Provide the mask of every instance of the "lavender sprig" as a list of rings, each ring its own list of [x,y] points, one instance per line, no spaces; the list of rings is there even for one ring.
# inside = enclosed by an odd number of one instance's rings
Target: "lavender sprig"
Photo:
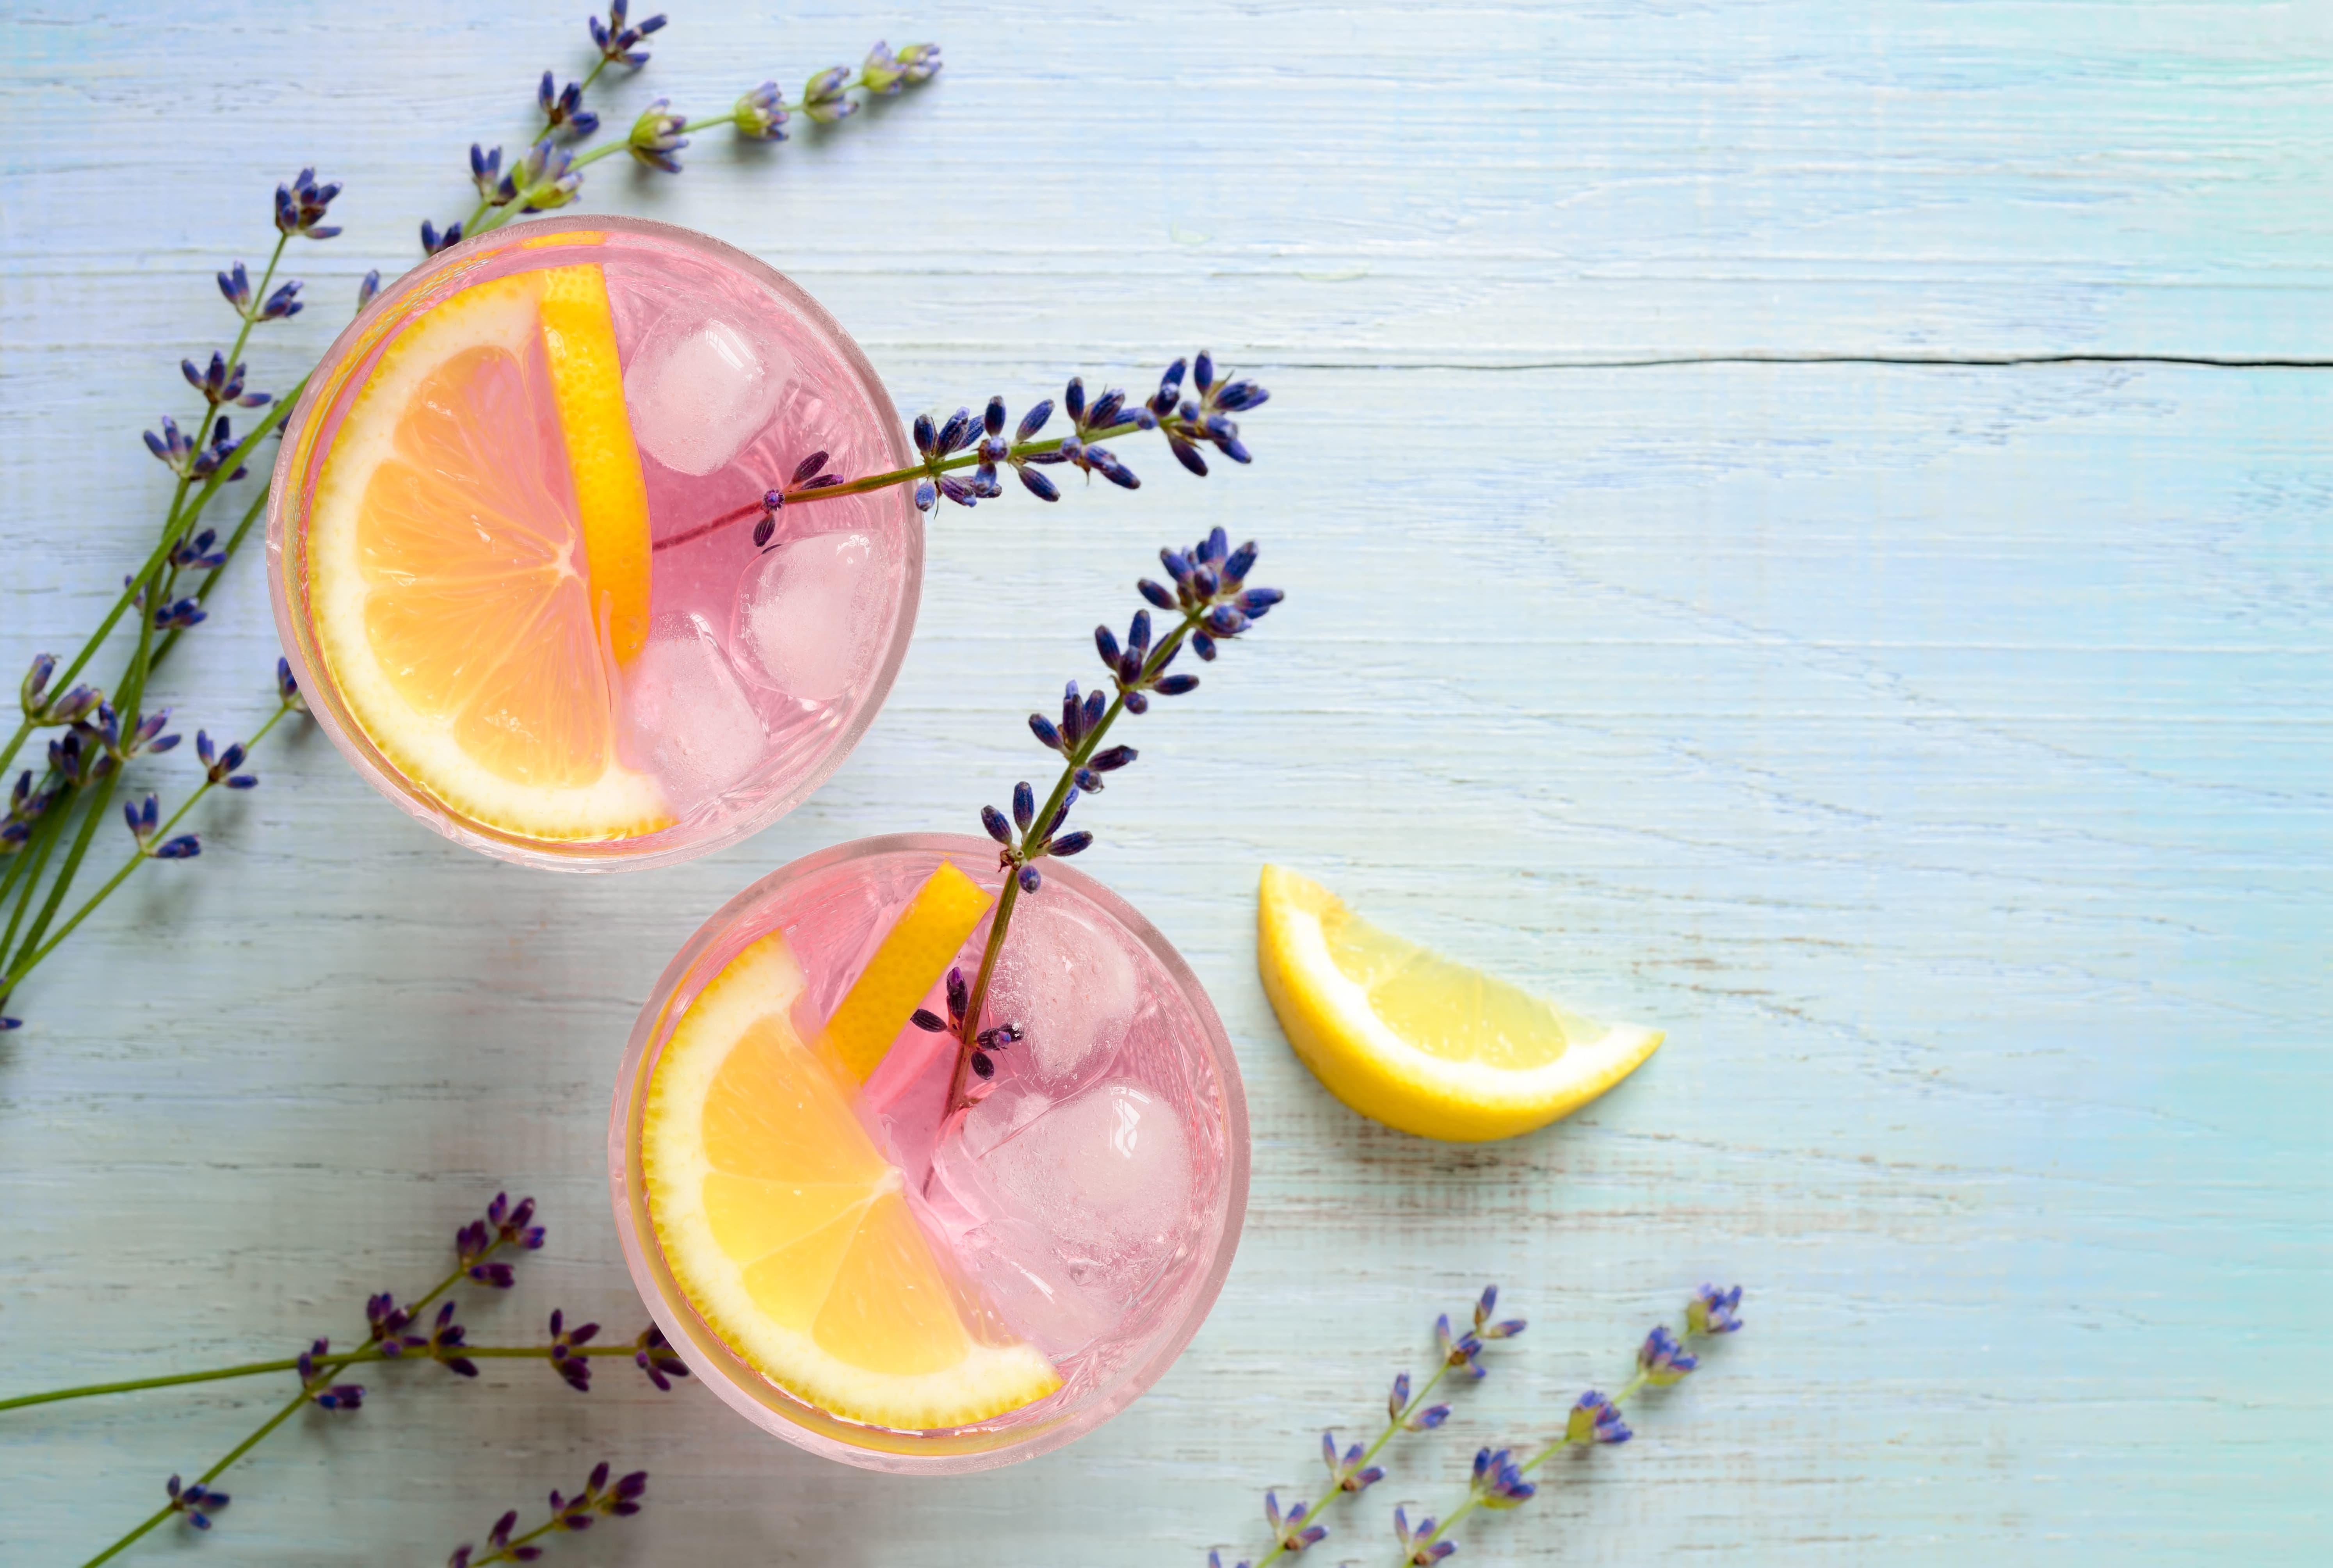
[[[1081,377],[1072,376],[1058,406],[1070,428],[1064,435],[1039,439],[1058,411],[1054,399],[1042,399],[1025,411],[1009,438],[1003,433],[1011,418],[1004,398],[994,394],[978,415],[967,405],[946,417],[919,414],[910,429],[920,460],[915,466],[854,478],[823,471],[830,454],[821,450],[803,460],[789,481],[725,514],[654,542],[656,552],[684,545],[752,517],[754,547],[767,548],[784,506],[913,484],[917,508],[929,514],[943,498],[967,508],[1004,494],[999,475],[1009,467],[1027,492],[1048,503],[1061,499],[1061,486],[1045,470],[1063,464],[1126,489],[1139,488],[1140,477],[1102,442],[1133,432],[1158,430],[1183,467],[1202,477],[1209,472],[1202,444],[1243,465],[1253,461],[1232,415],[1262,407],[1271,395],[1256,381],[1221,375],[1208,351],[1202,350],[1192,362],[1178,358],[1163,372],[1158,391],[1145,402],[1130,403],[1123,391],[1113,388],[1089,401]],[[1198,396],[1182,393],[1186,372]]]
[[[480,1217],[455,1233],[455,1268],[427,1292],[401,1304],[392,1292],[375,1294],[365,1303],[367,1334],[355,1348],[337,1352],[321,1337],[293,1358],[107,1384],[77,1386],[0,1400],[0,1411],[62,1400],[284,1371],[296,1374],[298,1391],[264,1423],[197,1478],[194,1487],[182,1487],[177,1475],[169,1479],[169,1502],[91,1561],[102,1563],[178,1513],[195,1528],[210,1528],[206,1513],[226,1505],[226,1496],[209,1488],[220,1476],[297,1411],[310,1406],[338,1414],[352,1414],[365,1406],[365,1385],[341,1380],[351,1368],[386,1361],[432,1361],[461,1378],[476,1378],[480,1359],[543,1359],[571,1388],[589,1391],[588,1357],[629,1355],[659,1390],[688,1372],[653,1324],[629,1344],[590,1345],[597,1324],[566,1327],[562,1312],[552,1312],[548,1345],[479,1346],[469,1344],[447,1293],[464,1282],[504,1290],[515,1283],[510,1259],[542,1247],[545,1236],[531,1198],[514,1202],[499,1192]],[[554,1519],[567,1517],[561,1529],[586,1529],[593,1515],[635,1512],[641,1477],[628,1477],[609,1491],[603,1466],[582,1494],[564,1502],[553,1494]],[[415,1332],[431,1304],[438,1309],[427,1332]]]
[[[603,1460],[593,1468],[583,1490],[568,1498],[554,1489],[550,1495],[551,1517],[533,1530],[513,1538],[518,1517],[516,1510],[506,1511],[484,1539],[488,1555],[474,1556],[478,1548],[466,1543],[457,1547],[448,1559],[448,1568],[483,1568],[488,1563],[533,1562],[542,1555],[544,1548],[533,1544],[553,1533],[579,1533],[590,1527],[600,1516],[629,1516],[641,1511],[648,1478],[647,1471],[634,1471],[610,1483],[610,1464]]]
[[[270,211],[277,239],[256,279],[244,260],[217,272],[217,287],[238,323],[231,346],[182,361],[181,370],[203,403],[185,422],[166,415],[144,441],[173,475],[174,486],[158,539],[108,613],[63,667],[45,653],[33,662],[44,692],[27,692],[16,729],[0,744],[0,786],[5,786],[24,746],[38,729],[72,726],[101,700],[135,727],[149,678],[183,636],[206,621],[207,597],[266,507],[263,487],[226,537],[201,521],[219,490],[258,469],[257,447],[280,428],[307,383],[304,375],[280,395],[249,390],[245,350],[257,325],[289,321],[306,308],[302,282],[276,276],[292,240],[326,241],[341,231],[327,219],[341,188],[306,167],[274,189]],[[24,780],[0,827],[0,1030],[17,1026],[4,1015],[9,986],[53,948],[48,930],[60,917],[101,822],[111,816],[121,757],[107,757],[84,736],[65,741],[72,755]],[[626,5],[613,5],[607,21],[590,23],[595,59],[587,75],[561,88],[550,72],[536,85],[543,128],[515,159],[473,147],[470,173],[481,199],[472,233],[575,198],[584,165],[622,149],[666,168],[678,136],[718,120],[649,129],[638,148],[628,135],[590,150],[576,149],[601,127],[585,91],[610,64],[634,68],[648,63],[642,43],[666,24],[661,14],[631,23]],[[895,55],[878,43],[856,75],[821,72],[811,118],[831,120],[850,112],[851,91],[887,95],[930,79],[939,68],[937,45],[917,44]],[[749,91],[725,118],[749,139],[782,139],[790,106],[772,84]],[[103,687],[78,679],[127,615],[139,634],[120,678]],[[200,844],[191,834],[137,840],[158,859],[192,859]],[[443,231],[423,225],[424,249],[433,252],[461,238],[464,223]],[[359,286],[357,310],[368,309],[380,287],[377,270]],[[232,412],[257,409],[248,428]],[[145,817],[134,800],[133,835]]]
[[[1410,1374],[1406,1371],[1396,1376],[1387,1402],[1387,1423],[1367,1448],[1356,1442],[1339,1453],[1333,1430],[1322,1434],[1322,1457],[1330,1477],[1330,1488],[1317,1503],[1299,1504],[1282,1515],[1274,1492],[1266,1492],[1265,1515],[1275,1542],[1254,1565],[1263,1568],[1286,1554],[1301,1552],[1327,1536],[1328,1530],[1319,1522],[1330,1505],[1349,1496],[1356,1496],[1384,1477],[1384,1468],[1373,1462],[1397,1435],[1440,1429],[1452,1411],[1449,1404],[1427,1402],[1443,1378],[1455,1371],[1478,1382],[1486,1373],[1478,1358],[1485,1343],[1518,1337],[1527,1327],[1524,1319],[1494,1320],[1499,1287],[1487,1284],[1473,1307],[1473,1328],[1455,1334],[1447,1313],[1437,1318],[1435,1328],[1437,1349],[1435,1370],[1413,1394]],[[1208,1568],[1222,1568],[1219,1551],[1210,1550]]]
[[[696,133],[728,125],[742,140],[780,142],[789,139],[786,125],[798,113],[822,126],[836,123],[855,114],[861,102],[851,92],[888,97],[930,80],[940,70],[940,45],[919,43],[894,54],[885,43],[877,43],[856,72],[838,65],[811,74],[799,101],[790,103],[773,81],[748,89],[725,111],[696,119],[673,110],[669,99],[659,97],[634,120],[620,138],[584,149],[603,126],[600,114],[585,106],[586,96],[611,64],[637,70],[650,59],[639,44],[667,24],[661,14],[631,24],[626,0],[612,0],[607,21],[592,15],[587,24],[596,57],[584,75],[562,86],[554,71],[542,72],[535,94],[542,120],[526,150],[506,160],[504,149],[471,145],[468,173],[479,197],[468,216],[442,228],[424,220],[419,230],[425,255],[501,226],[525,213],[557,209],[577,199],[588,165],[625,152],[642,167],[670,175],[683,172],[677,155]]]
[[[1176,585],[1171,591],[1146,579],[1137,586],[1150,604],[1180,611],[1177,621],[1154,647],[1149,611],[1136,611],[1123,648],[1107,626],[1097,627],[1094,638],[1116,695],[1098,689],[1082,695],[1073,680],[1065,688],[1059,727],[1043,714],[1030,715],[1030,727],[1041,744],[1062,755],[1062,772],[1041,808],[1028,782],[1015,784],[1012,822],[993,806],[982,809],[983,828],[1000,844],[999,866],[1008,873],[993,916],[980,966],[960,1015],[951,997],[952,1027],[959,1044],[947,1101],[950,1114],[968,1109],[986,1091],[967,1085],[967,1078],[989,1082],[974,1059],[994,1048],[995,1034],[983,1023],[984,1005],[1018,899],[1040,892],[1043,861],[1080,854],[1093,842],[1090,832],[1061,830],[1079,797],[1101,792],[1104,775],[1133,763],[1138,755],[1133,747],[1100,745],[1122,712],[1145,713],[1152,697],[1183,696],[1199,684],[1195,675],[1166,672],[1187,640],[1209,659],[1217,642],[1239,636],[1284,597],[1280,590],[1243,586],[1259,552],[1253,541],[1233,551],[1224,530],[1218,527],[1190,551],[1161,550],[1161,559]]]
[[[1477,1450],[1466,1496],[1438,1521],[1429,1515],[1412,1526],[1404,1507],[1395,1509],[1394,1530],[1401,1549],[1400,1562],[1411,1568],[1430,1568],[1456,1551],[1451,1534],[1459,1522],[1478,1508],[1501,1510],[1517,1507],[1536,1495],[1537,1486],[1526,1478],[1557,1451],[1574,1448],[1588,1449],[1627,1442],[1632,1437],[1619,1405],[1644,1388],[1666,1389],[1681,1382],[1699,1366],[1699,1358],[1685,1348],[1688,1341],[1730,1334],[1743,1326],[1736,1313],[1743,1292],[1739,1284],[1723,1289],[1704,1283],[1687,1303],[1682,1336],[1657,1323],[1638,1349],[1636,1372],[1617,1394],[1608,1397],[1593,1390],[1584,1392],[1568,1411],[1563,1431],[1527,1460],[1516,1462],[1510,1448]]]

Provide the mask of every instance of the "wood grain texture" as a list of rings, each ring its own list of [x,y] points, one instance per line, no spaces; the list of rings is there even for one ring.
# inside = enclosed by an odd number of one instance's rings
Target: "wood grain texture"
[[[1752,1326],[1689,1385],[1633,1411],[1639,1437],[1464,1537],[1465,1562],[2308,1562],[2323,1552],[2333,1390],[2316,1329],[2333,1263],[2327,930],[2333,928],[2332,372],[2157,366],[1591,365],[1679,354],[2333,355],[2333,9],[2232,5],[1188,5],[1092,19],[1020,4],[890,14],[679,4],[647,73],[610,95],[617,124],[655,91],[697,108],[891,40],[937,37],[950,63],[933,90],[777,149],[692,148],[677,181],[600,165],[586,201],[711,229],[794,274],[855,332],[905,409],[1048,391],[1072,368],[1134,380],[1203,341],[1272,388],[1250,468],[1199,483],[1134,447],[1145,488],[950,513],[934,526],[920,631],[889,707],[812,803],[743,848],[663,872],[578,880],[491,865],[408,824],[312,735],[266,760],[264,787],[209,812],[203,860],[149,873],[19,998],[33,1025],[0,1046],[0,1391],[271,1354],[352,1324],[366,1292],[434,1277],[452,1228],[504,1182],[543,1200],[552,1239],[509,1297],[470,1311],[479,1337],[530,1334],[554,1303],[627,1331],[638,1316],[607,1215],[600,1155],[611,1063],[664,959],[710,909],[769,866],[868,832],[964,826],[1032,763],[1018,716],[1069,672],[1157,544],[1216,524],[1258,538],[1289,602],[1190,699],[1142,721],[1143,765],[1101,803],[1090,865],[1193,958],[1238,1044],[1256,1123],[1248,1238],[1215,1313],[1177,1367],[1125,1416],[1065,1452],[982,1478],[913,1483],[830,1468],[752,1433],[696,1390],[658,1397],[620,1365],[586,1399],[539,1369],[379,1377],[362,1413],[276,1438],[235,1473],[215,1561],[427,1563],[603,1456],[653,1473],[649,1511],[558,1550],[573,1563],[1182,1563],[1262,1540],[1258,1493],[1311,1486],[1320,1427],[1365,1421],[1435,1313],[1494,1278],[1533,1328],[1319,1553],[1389,1562],[1391,1504],[1447,1505],[1475,1443],[1540,1431],[1704,1276],[1745,1282]],[[280,386],[330,339],[366,266],[407,265],[416,222],[464,211],[463,147],[524,135],[533,72],[582,60],[579,5],[5,4],[0,104],[0,669],[79,637],[146,540],[165,488],[135,432],[187,400],[173,361],[226,339],[210,272],[264,253],[268,188],[303,161],[346,183],[344,238],[294,254],[315,309],[261,340],[257,383]],[[1666,1024],[1670,1043],[1637,1077],[1565,1125],[1483,1150],[1426,1145],[1348,1115],[1290,1057],[1252,972],[1253,881],[1267,857],[1319,875],[1382,922],[1600,1009]],[[77,1562],[241,1435],[275,1390],[234,1386],[0,1417],[0,1563]],[[165,681],[187,723],[232,732],[263,711],[274,636],[254,557]]]

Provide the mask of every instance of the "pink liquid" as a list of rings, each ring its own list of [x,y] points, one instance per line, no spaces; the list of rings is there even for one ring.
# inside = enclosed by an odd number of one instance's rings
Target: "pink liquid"
[[[662,226],[599,219],[523,224],[440,256],[406,280],[344,335],[314,379],[329,398],[294,418],[318,424],[291,491],[303,509],[341,421],[395,332],[369,338],[362,330],[385,308],[418,322],[434,303],[497,277],[553,266],[597,266],[606,282],[652,538],[648,645],[610,681],[619,762],[654,781],[674,824],[635,839],[574,845],[533,841],[463,819],[366,745],[361,714],[327,713],[327,728],[379,787],[444,832],[511,858],[595,861],[681,859],[750,833],[800,801],[841,761],[886,692],[912,625],[921,566],[920,522],[904,489],[783,505],[765,549],[753,539],[765,492],[788,487],[803,458],[825,451],[823,471],[851,478],[897,468],[907,459],[897,417],[854,345],[801,291],[725,246]],[[479,432],[488,462],[552,437],[562,481],[565,453],[557,433],[514,418],[509,429]],[[305,653],[303,583],[279,582],[299,653]],[[302,516],[271,520],[271,540],[295,536]],[[303,686],[314,683],[323,661],[302,658]],[[335,380],[336,362],[351,355],[355,372]]]
[[[972,1428],[898,1437],[993,1452],[1026,1440],[1047,1448],[1122,1406],[1172,1361],[1219,1286],[1245,1200],[1246,1140],[1243,1104],[1218,1023],[1179,958],[1123,907],[1088,882],[1050,873],[1042,890],[1017,907],[984,1023],[1020,1022],[1027,1038],[996,1053],[987,1096],[960,1118],[946,1116],[955,1040],[906,1024],[859,1097],[859,1115],[898,1168],[917,1224],[994,1321],[1051,1361],[1064,1385],[1047,1398]],[[767,878],[708,925],[709,944],[667,985],[685,996],[751,942],[781,930],[808,981],[799,1021],[811,1026],[830,1014],[942,855],[992,891],[1000,885],[992,849],[977,841],[928,837],[852,845]],[[706,1371],[749,1380],[761,1406],[782,1409],[798,1401],[741,1364]],[[645,1083],[661,1041],[637,1037],[625,1078]],[[955,960],[967,980],[974,975],[988,932],[984,919]],[[880,1432],[826,1419],[826,1429],[898,1451]],[[713,1332],[682,1303],[688,1319],[676,1344]],[[658,997],[643,1015],[672,1021],[681,1013]],[[945,1016],[944,983],[923,1004]],[[632,1238],[653,1250],[654,1234],[642,1225]]]

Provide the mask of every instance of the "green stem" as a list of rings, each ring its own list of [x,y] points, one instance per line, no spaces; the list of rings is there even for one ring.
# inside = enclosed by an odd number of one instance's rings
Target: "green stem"
[[[63,863],[51,883],[49,893],[16,949],[18,955],[36,948],[69,890],[72,880],[93,839],[96,828],[108,808],[121,770],[118,765],[109,769],[90,792],[77,834]],[[36,889],[28,881],[23,896],[28,904]],[[8,959],[0,973],[12,973],[15,960]]]
[[[72,849],[54,879],[40,912],[25,933],[14,958],[0,953],[5,962],[0,972],[11,975],[11,985],[30,966],[20,963],[24,954],[35,950],[67,894],[93,839],[99,821],[107,810],[126,765],[126,759],[117,756],[97,783]],[[150,604],[140,612],[138,638],[128,671],[116,695],[115,713],[125,737],[138,726],[151,654],[154,628]]]
[[[4,961],[15,938],[21,920],[29,909],[50,855],[79,802],[78,795],[68,791],[53,803],[35,824],[34,833],[16,857],[20,866],[28,866],[20,879],[16,905],[4,934],[0,932],[0,961]],[[5,972],[5,962],[0,962],[0,972]]]
[[[1053,816],[1066,798],[1078,771],[1085,766],[1123,710],[1126,697],[1121,688],[1099,723],[1066,753],[1065,765],[1056,784],[1011,851],[1012,872],[996,909],[961,1028],[957,1061],[952,1074],[946,1113],[966,1109],[973,1103],[965,1095],[965,1081],[984,1007],[1017,899],[1017,868],[1045,857],[1042,847],[1032,853],[1031,844],[1047,842]],[[1205,616],[1205,606],[1186,610],[1178,625],[1150,652],[1138,678],[1138,684],[1157,675]]]
[[[16,964],[0,978],[0,984],[13,988],[69,937],[74,928],[144,863],[155,858],[141,845],[104,885],[82,904],[44,944],[31,951],[28,957],[20,954]],[[151,836],[157,841],[164,841],[194,806],[217,784],[207,777]],[[284,704],[265,721],[246,745],[246,756],[255,753],[265,737],[292,709]],[[27,948],[38,938],[36,933],[27,938]]]
[[[271,1374],[297,1369],[297,1357],[109,1383],[82,1385],[0,1400],[0,1411],[75,1400]],[[368,1363],[425,1362],[433,1359],[425,1355],[408,1354],[392,1357],[375,1345],[360,1350],[317,1359],[312,1364],[335,1375],[350,1367]],[[457,1353],[468,1359],[550,1359],[550,1346],[465,1346]],[[633,1356],[637,1347],[625,1342],[575,1348],[567,1353],[578,1357]]]
[[[294,1370],[296,1357],[166,1376],[63,1388],[0,1400],[0,1411],[72,1400],[233,1379]]]

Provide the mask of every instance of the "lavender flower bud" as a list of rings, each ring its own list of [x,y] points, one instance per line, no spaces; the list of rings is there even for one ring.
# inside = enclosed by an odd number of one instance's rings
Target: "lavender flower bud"
[[[686,123],[685,116],[669,112],[669,100],[658,97],[636,119],[628,139],[628,150],[640,164],[668,173],[679,173],[683,166],[671,155],[689,144],[681,134]]]
[[[1042,884],[1042,877],[1034,866],[1024,866],[1019,872],[1018,880],[1023,893],[1031,895],[1037,893]]]
[[[1724,1290],[1704,1283],[1688,1304],[1686,1311],[1687,1332],[1714,1336],[1736,1332],[1743,1325],[1735,1313],[1743,1290],[1738,1284]]]
[[[1666,1325],[1656,1325],[1638,1351],[1638,1363],[1647,1381],[1657,1387],[1666,1387],[1680,1381],[1698,1366],[1698,1358],[1686,1351]]]
[[[848,67],[835,66],[813,74],[807,82],[803,94],[802,110],[814,122],[824,124],[836,123],[857,111],[859,105],[846,96],[845,89],[852,75]]]
[[[1012,837],[1012,830],[1003,814],[992,806],[984,806],[981,809],[981,817],[984,830],[1000,844],[1010,844]]]
[[[1052,856],[1064,858],[1077,854],[1089,848],[1094,840],[1091,832],[1081,830],[1062,835],[1051,841],[1047,848],[1047,852]]]
[[[1583,1393],[1569,1415],[1563,1440],[1570,1445],[1616,1444],[1628,1441],[1632,1435],[1618,1408],[1600,1393],[1591,1390]]]
[[[318,186],[312,168],[302,169],[289,187],[278,186],[275,196],[275,225],[287,237],[296,235],[320,241],[340,235],[341,227],[320,226],[329,205],[343,187],[337,183]]]
[[[788,139],[784,128],[789,117],[783,103],[783,95],[773,82],[765,82],[741,96],[734,104],[732,119],[738,134],[748,139],[776,142]]]
[[[1060,751],[1063,749],[1062,737],[1052,723],[1041,715],[1033,714],[1030,716],[1030,727],[1037,739],[1050,749]]]
[[[1054,410],[1054,402],[1049,399],[1042,400],[1026,412],[1016,428],[1015,440],[1019,442],[1028,442],[1048,423]]]
[[[1015,784],[1013,799],[1013,811],[1014,821],[1024,832],[1032,823],[1035,808],[1035,799],[1032,786],[1025,781]]]
[[[1164,677],[1155,683],[1153,689],[1161,697],[1174,697],[1186,694],[1198,687],[1200,681],[1196,676],[1185,673]]]
[[[1176,601],[1174,594],[1164,586],[1147,579],[1139,580],[1137,586],[1143,598],[1158,609],[1171,611],[1176,608]]]

